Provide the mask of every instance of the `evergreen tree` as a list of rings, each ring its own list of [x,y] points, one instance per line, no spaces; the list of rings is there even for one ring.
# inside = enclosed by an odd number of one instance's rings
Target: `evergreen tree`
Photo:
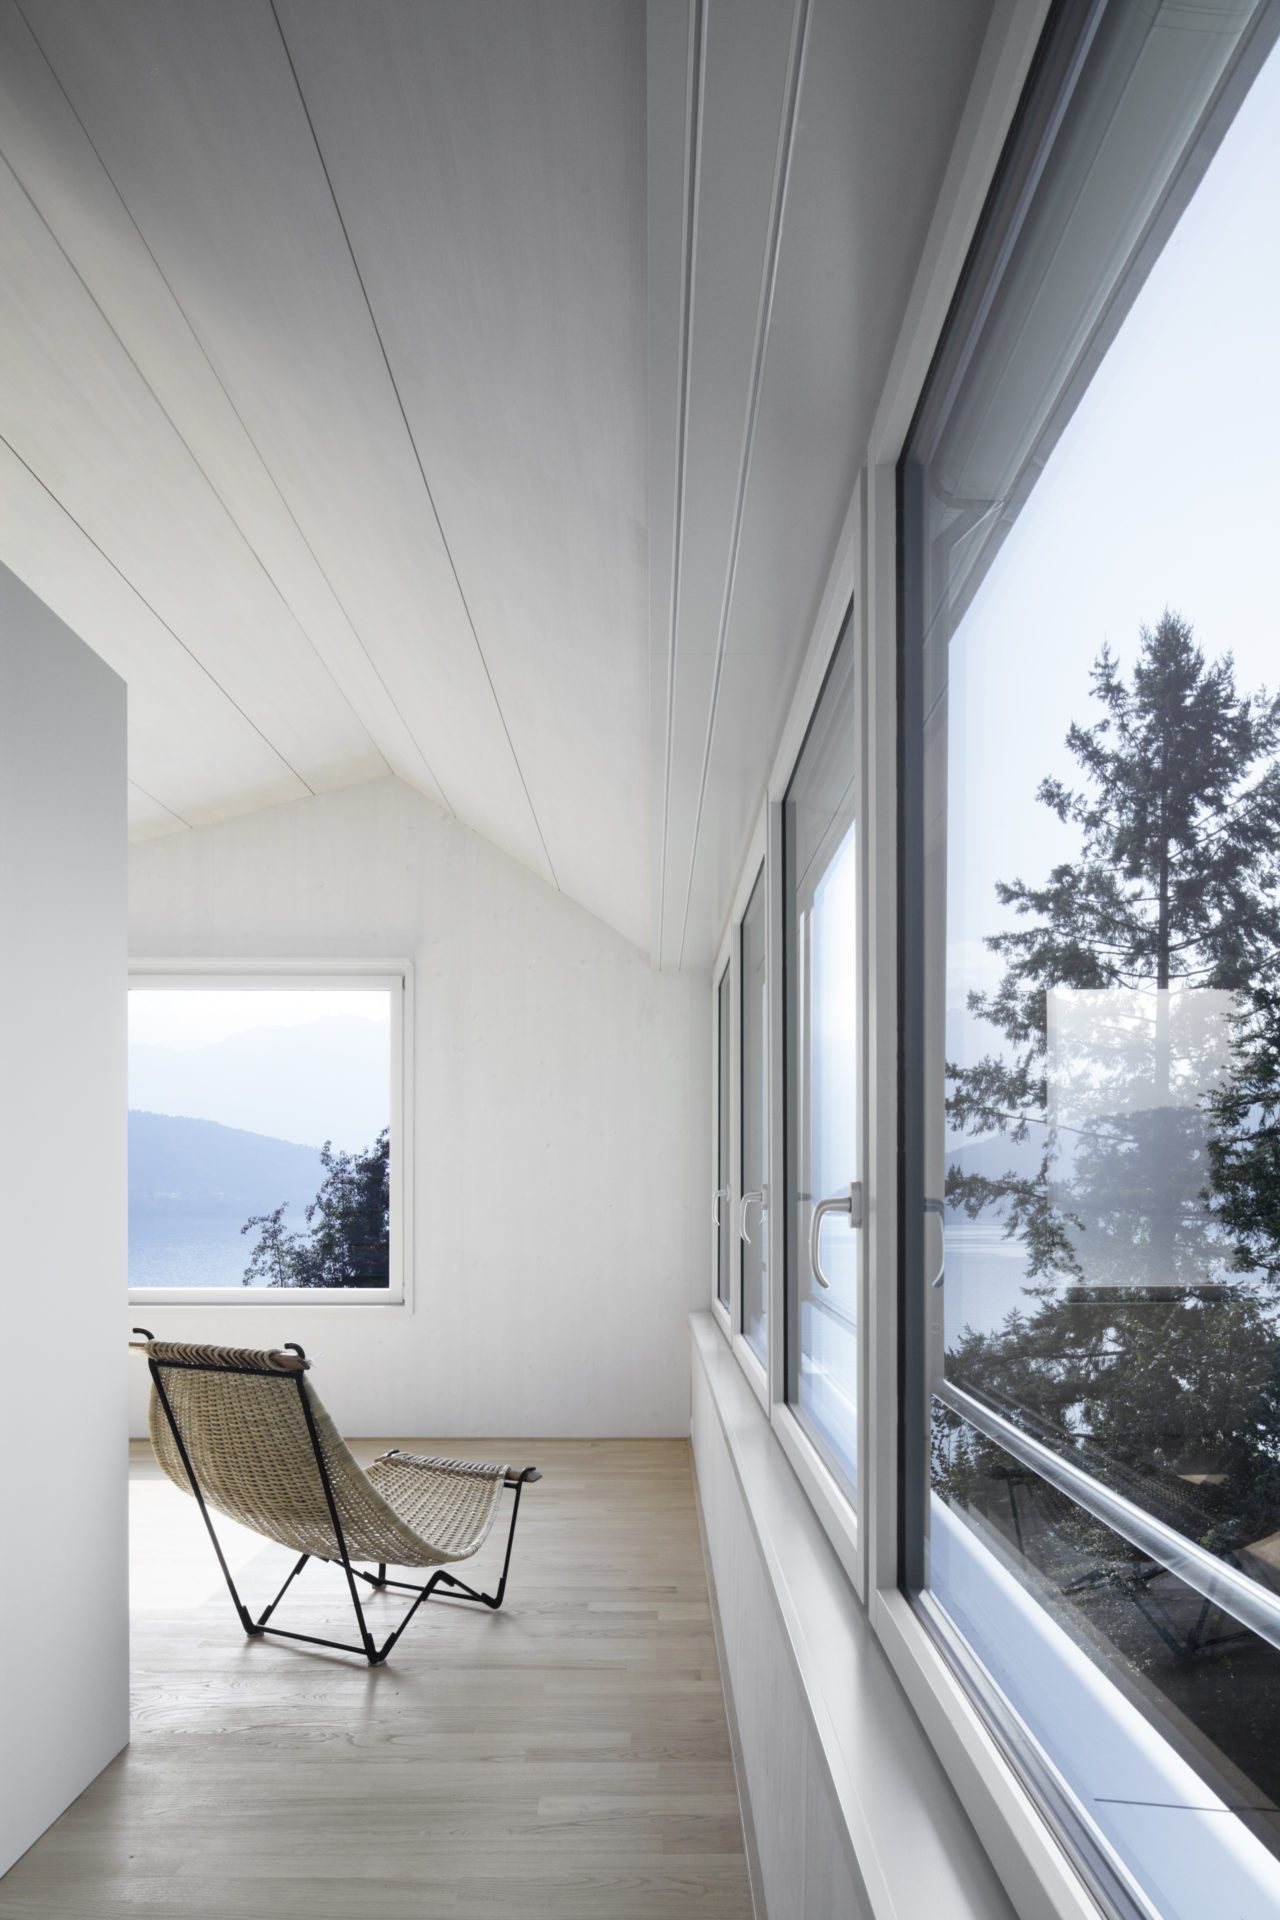
[[[1243,996],[1235,1024],[1234,1070],[1211,1103],[1213,1131],[1208,1144],[1211,1177],[1210,1204],[1234,1242],[1231,1265],[1238,1271],[1260,1271],[1273,1283],[1280,1278],[1280,960],[1277,956]]]
[[[969,995],[969,1009],[996,1029],[1004,1045],[970,1066],[949,1066],[949,1123],[955,1133],[1034,1143],[1034,1161],[995,1175],[949,1168],[947,1200],[971,1218],[997,1213],[1025,1249],[1028,1304],[992,1336],[965,1331],[948,1353],[948,1376],[1028,1422],[1059,1450],[1223,1553],[1280,1528],[1280,1364],[1274,1299],[1227,1273],[1280,1274],[1280,700],[1238,693],[1230,655],[1208,664],[1185,619],[1170,611],[1142,634],[1138,660],[1128,679],[1105,648],[1091,673],[1099,719],[1070,727],[1066,742],[1084,777],[1078,788],[1049,778],[1036,797],[1080,835],[1080,852],[1035,886],[1015,878],[996,890],[1019,923],[987,940],[1006,965],[997,989]],[[943,1411],[935,1428],[935,1486],[963,1502],[1006,1471],[995,1449]],[[1113,1031],[1073,1054],[1060,1024],[1050,1085],[1050,993],[1055,989],[1100,991],[1099,1001],[1074,1003]],[[1165,990],[1217,988],[1225,1000]],[[1057,1000],[1060,1020],[1072,1010],[1070,991]]]
[[[294,1284],[290,1277],[300,1236],[290,1233],[282,1222],[288,1205],[286,1201],[267,1214],[252,1216],[240,1229],[242,1236],[258,1228],[259,1238],[244,1274],[242,1285],[288,1286]]]
[[[335,1153],[328,1141],[320,1152],[325,1178],[316,1198],[305,1209],[308,1232],[289,1232],[283,1224],[287,1203],[266,1214],[251,1217],[240,1231],[258,1230],[259,1236],[242,1284],[309,1288],[386,1286],[389,1281],[389,1131],[384,1128],[373,1147],[362,1154]]]
[[[1078,1253],[1087,1236],[1094,1275],[1110,1257],[1115,1280],[1194,1285],[1214,1262],[1215,1231],[1200,1198],[1212,1174],[1203,1119],[1172,1101],[1171,1075],[1195,1069],[1196,1038],[1175,1047],[1168,996],[1154,993],[1154,1023],[1141,1076],[1153,1090],[1144,1108],[1122,1081],[1133,1068],[1135,1048],[1116,1049],[1117,1084],[1107,1085],[1107,1060],[1094,1051],[1091,1125],[1065,1141],[1050,1103],[1046,1069],[1048,990],[1213,987],[1247,998],[1280,959],[1280,699],[1237,694],[1231,657],[1207,664],[1186,620],[1167,610],[1153,630],[1142,629],[1139,659],[1128,682],[1105,647],[1092,671],[1093,693],[1104,712],[1091,728],[1072,723],[1066,743],[1087,778],[1078,791],[1053,778],[1042,782],[1036,798],[1082,835],[1080,857],[1057,866],[1039,887],[1018,879],[997,885],[998,899],[1024,922],[986,942],[1007,964],[996,992],[969,995],[969,1008],[1001,1033],[1007,1047],[968,1067],[949,1066],[948,1116],[953,1131],[1039,1141],[1037,1172],[1013,1169],[997,1177],[949,1169],[947,1198],[971,1217],[996,1207],[1027,1250],[1030,1278],[1084,1277]]]

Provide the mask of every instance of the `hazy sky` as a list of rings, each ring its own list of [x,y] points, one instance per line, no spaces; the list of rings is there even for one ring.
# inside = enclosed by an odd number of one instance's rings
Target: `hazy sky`
[[[185,1048],[197,1047],[260,1028],[304,1025],[331,1017],[358,1018],[386,1024],[389,1000],[385,990],[237,989],[232,986],[209,990],[194,988],[131,988],[129,999],[129,1043]]]
[[[1233,651],[1241,690],[1280,683],[1280,492],[1276,468],[1280,437],[1280,59],[1273,53],[1071,422],[951,646],[950,763],[953,783],[977,766],[1001,769],[980,814],[970,809],[951,850],[955,859],[949,912],[950,1004],[962,1004],[966,985],[993,983],[1000,965],[979,943],[1002,919],[993,897],[997,877],[1038,881],[1078,844],[1033,798],[1046,772],[1078,781],[1078,770],[1061,743],[1071,719],[1090,725],[1099,712],[1088,696],[1088,668],[1105,641],[1127,665],[1136,653],[1140,625],[1154,626],[1167,605],[1190,621],[1208,657]]]
[[[388,1121],[390,1106],[390,996],[386,990],[226,990],[135,988],[130,990],[130,1106],[135,1109],[194,1118],[315,1147],[330,1139],[337,1148],[355,1152],[370,1147]]]

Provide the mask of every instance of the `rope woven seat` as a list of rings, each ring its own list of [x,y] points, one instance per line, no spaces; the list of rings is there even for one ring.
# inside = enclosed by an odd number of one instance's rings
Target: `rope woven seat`
[[[176,1486],[196,1496],[244,1627],[252,1636],[286,1631],[266,1624],[288,1585],[312,1556],[342,1565],[347,1576],[363,1642],[358,1650],[330,1640],[319,1643],[365,1653],[373,1664],[381,1663],[421,1602],[443,1583],[453,1597],[477,1600],[495,1609],[502,1601],[522,1486],[541,1477],[533,1467],[514,1474],[509,1466],[413,1455],[394,1448],[363,1469],[337,1430],[306,1375],[311,1364],[299,1348],[264,1350],[161,1341],[149,1335],[134,1349],[145,1353],[153,1379],[148,1428],[158,1463]],[[239,1600],[209,1515],[209,1509],[303,1555],[278,1596],[255,1622]],[[516,1493],[502,1577],[495,1595],[478,1593],[442,1569],[475,1553],[490,1536],[505,1487]],[[381,1651],[373,1648],[354,1580],[416,1593],[414,1606]],[[438,1570],[424,1586],[386,1579],[386,1567]],[[362,1573],[352,1562],[376,1563],[377,1576]]]

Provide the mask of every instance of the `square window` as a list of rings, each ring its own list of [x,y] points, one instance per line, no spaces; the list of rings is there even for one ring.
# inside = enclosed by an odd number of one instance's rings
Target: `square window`
[[[368,971],[201,969],[188,971],[135,969],[131,976],[129,1014],[129,1220],[131,1293],[140,1298],[181,1302],[269,1301],[283,1294],[317,1300],[400,1302],[404,1297],[405,1044],[409,977],[406,966]]]

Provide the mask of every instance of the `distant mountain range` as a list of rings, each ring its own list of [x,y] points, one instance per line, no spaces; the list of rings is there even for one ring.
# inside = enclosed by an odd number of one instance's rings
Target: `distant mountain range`
[[[332,1016],[301,1025],[252,1029],[194,1047],[132,1041],[129,1050],[129,1101],[132,1108],[158,1115],[198,1114],[234,1130],[261,1131],[267,1137],[317,1148],[327,1139],[349,1151],[365,1151],[388,1124],[390,1076],[389,1030],[386,1024],[351,1016]]]
[[[947,1150],[945,1160],[948,1167],[955,1165],[967,1174],[979,1174],[987,1178],[998,1178],[1010,1171],[1022,1178],[1034,1178],[1038,1172],[1044,1149],[1044,1127],[1032,1126],[1026,1141],[1016,1142],[1002,1136],[988,1136],[975,1141],[966,1141]]]
[[[1018,1143],[1002,1136],[988,1136],[976,1141],[968,1141],[948,1149],[945,1158],[946,1169],[958,1168],[962,1174],[997,1180],[1010,1173],[1019,1178],[1033,1180],[1038,1176],[1044,1148],[1044,1127],[1031,1126],[1027,1140]],[[1001,1205],[983,1207],[977,1218],[988,1223],[1004,1218],[1005,1208]],[[948,1214],[949,1223],[954,1225],[965,1216],[957,1212]],[[1059,1163],[1059,1175],[1065,1170]]]
[[[318,1149],[200,1119],[133,1110],[128,1113],[130,1213],[136,1216],[234,1216],[239,1223],[288,1201],[287,1224],[304,1227],[303,1210],[316,1196],[324,1177]]]

